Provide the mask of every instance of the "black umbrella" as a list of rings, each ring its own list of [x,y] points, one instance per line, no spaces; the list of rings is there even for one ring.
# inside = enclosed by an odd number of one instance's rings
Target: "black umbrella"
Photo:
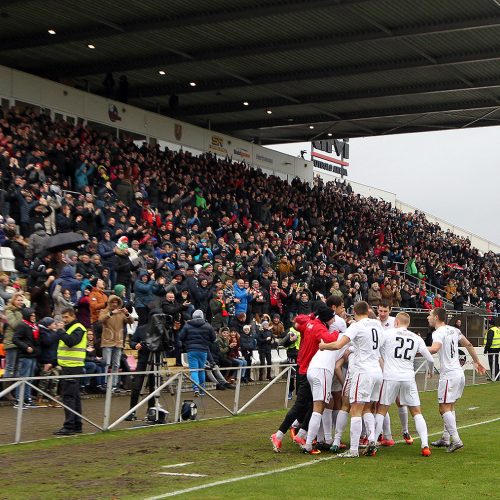
[[[88,242],[88,240],[79,233],[71,232],[67,232],[54,235],[48,238],[45,243],[43,250],[48,253],[55,252],[63,251],[69,249],[73,249],[78,247]]]

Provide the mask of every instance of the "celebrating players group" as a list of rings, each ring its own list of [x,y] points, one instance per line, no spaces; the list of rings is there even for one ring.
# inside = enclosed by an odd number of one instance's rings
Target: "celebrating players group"
[[[384,301],[377,307],[378,317],[365,301],[354,304],[354,319],[350,319],[347,327],[342,300],[337,296],[331,296],[324,302],[317,302],[313,314],[296,316],[294,327],[300,337],[300,346],[297,362],[297,401],[287,414],[278,431],[271,436],[274,452],[281,452],[283,437],[289,429],[292,439],[304,453],[315,455],[325,451],[337,453],[346,458],[357,458],[362,447],[366,456],[375,456],[378,446],[393,446],[395,442],[392,437],[388,408],[396,402],[402,427],[404,442],[414,444],[408,429],[408,409],[412,416],[420,439],[422,456],[430,456],[427,427],[420,408],[420,399],[415,379],[414,362],[418,352],[427,362],[427,376],[432,377],[434,370],[433,354],[439,353],[440,371],[438,391],[439,410],[444,422],[443,436],[431,444],[435,447],[446,447],[446,452],[454,452],[464,446],[458,433],[454,408],[455,402],[461,397],[465,383],[464,373],[459,361],[458,348],[463,346],[472,357],[476,371],[480,374],[486,373],[472,345],[459,330],[446,324],[446,311],[441,308],[432,309],[428,317],[429,325],[434,328],[432,346],[427,347],[421,337],[409,330],[410,318],[404,311],[391,318],[389,305]],[[350,415],[350,449],[341,452],[346,446],[340,441]]]

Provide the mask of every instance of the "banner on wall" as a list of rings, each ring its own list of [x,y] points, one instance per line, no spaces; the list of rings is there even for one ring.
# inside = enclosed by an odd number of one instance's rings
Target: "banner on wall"
[[[217,134],[212,134],[209,136],[208,151],[214,153],[218,155],[224,156],[228,155],[228,150],[226,146],[226,142],[224,136]]]
[[[349,139],[332,139],[334,140],[320,141],[313,141],[312,143],[311,158],[315,168],[325,170],[342,176],[348,176],[348,171],[346,167],[350,166],[348,160],[349,158]]]

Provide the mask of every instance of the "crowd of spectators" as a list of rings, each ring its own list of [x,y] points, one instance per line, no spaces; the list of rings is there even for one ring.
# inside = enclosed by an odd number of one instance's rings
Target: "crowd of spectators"
[[[385,298],[394,307],[429,309],[450,300],[459,311],[466,303],[500,313],[499,257],[492,252],[482,255],[470,242],[428,221],[422,213],[403,213],[386,201],[355,194],[345,180],[325,184],[317,178],[312,186],[296,178],[290,183],[245,165],[207,154],[195,158],[188,152],[165,150],[154,144],[136,145],[131,138],[118,139],[82,124],[51,120],[49,116],[32,111],[11,109],[0,114],[0,245],[12,248],[17,273],[0,276],[0,308],[3,314],[6,375],[35,373],[34,363],[20,362],[23,348],[15,332],[20,323],[36,318],[45,333],[61,327],[59,313],[69,306],[76,308],[79,320],[96,335],[89,336],[89,370],[119,369],[130,326],[115,318],[113,325],[103,325],[103,311],[113,309],[134,314],[140,327],[148,323],[151,310],[160,309],[171,317],[176,336],[197,309],[218,334],[211,346],[207,361],[223,366],[244,366],[252,348],[258,349],[261,364],[270,363],[270,350],[286,335],[296,314],[309,313],[315,299],[339,294],[348,310],[356,301],[365,300],[375,307]],[[89,242],[76,250],[54,253],[44,251],[44,243],[53,233],[80,232]],[[53,347],[37,335],[36,355],[32,355],[45,374],[56,366]],[[21,295],[35,315],[23,319]],[[177,342],[175,356],[180,364],[182,346]],[[270,377],[270,372],[262,371],[260,378]],[[221,385],[232,382],[231,373]]]

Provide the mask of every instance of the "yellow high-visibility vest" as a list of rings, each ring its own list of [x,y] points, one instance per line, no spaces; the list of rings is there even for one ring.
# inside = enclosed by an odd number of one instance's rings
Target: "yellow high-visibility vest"
[[[500,327],[495,326],[490,328],[493,332],[494,333],[492,341],[491,348],[500,349]],[[483,341],[483,346],[485,346],[487,342],[488,330],[485,333]]]
[[[62,340],[59,340],[57,354],[58,364],[62,367],[83,367],[85,363],[87,343],[87,329],[80,323],[75,323],[65,332],[68,336],[80,327],[85,332],[80,342],[74,346],[70,347],[65,344]]]

